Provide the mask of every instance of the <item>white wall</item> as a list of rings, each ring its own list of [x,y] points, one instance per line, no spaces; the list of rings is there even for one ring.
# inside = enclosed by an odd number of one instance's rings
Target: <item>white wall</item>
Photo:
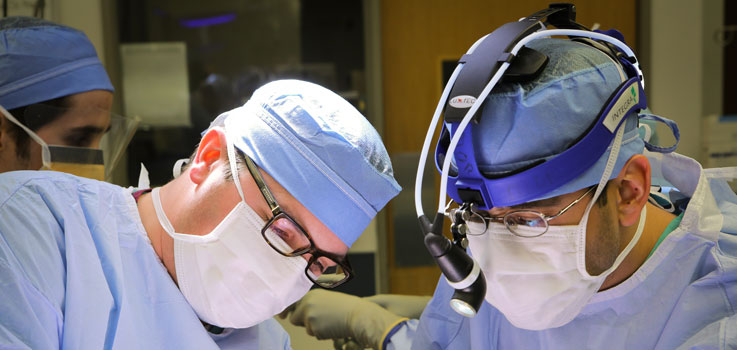
[[[75,28],[84,32],[88,37],[94,46],[104,66],[105,64],[104,46],[105,36],[103,28],[102,0],[46,0],[47,6],[51,11],[49,20]]]
[[[103,27],[102,4],[102,0],[45,0],[45,6],[43,12],[43,18],[51,21],[69,26],[80,30],[87,34],[93,44],[98,52],[102,52],[104,39]],[[8,4],[8,16],[34,16],[35,1],[19,0],[5,0]],[[99,58],[104,61],[103,55]]]
[[[682,0],[649,0],[649,19],[640,20],[641,30],[649,31],[649,47],[640,48],[648,51],[649,62],[645,69],[649,106],[654,113],[676,121],[681,132],[681,137],[678,152],[700,160],[702,118],[710,114],[721,114],[722,104],[722,47],[713,40],[714,33],[723,22],[724,0],[706,0],[702,1]]]

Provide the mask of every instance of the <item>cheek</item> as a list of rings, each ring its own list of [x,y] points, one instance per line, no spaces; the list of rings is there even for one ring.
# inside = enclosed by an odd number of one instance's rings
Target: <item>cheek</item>
[[[36,134],[49,145],[64,145],[65,143],[62,137],[66,132],[66,128],[63,123],[58,123],[57,120],[41,127],[40,129],[36,131]]]
[[[230,192],[227,187],[229,185],[235,187],[232,182],[220,182],[213,185],[208,183],[202,185],[191,195],[187,192],[186,197],[190,198],[191,207],[186,214],[181,216],[179,227],[175,226],[177,232],[195,235],[204,235],[208,234],[214,230],[236,206],[240,202],[240,198],[234,188]]]
[[[619,228],[616,221],[611,220],[612,217],[607,207],[602,208],[595,204],[591,211],[586,230],[586,252],[585,256],[587,273],[595,276],[600,274],[612,266],[619,252],[620,240]]]
[[[6,133],[1,135],[0,136],[0,161],[0,173],[2,172],[18,170],[27,170],[34,169],[30,167],[30,154],[31,150],[30,143],[34,142],[30,140],[27,152],[27,156],[20,157],[15,139],[9,137],[2,139],[8,134]]]
[[[100,149],[100,143],[104,135],[102,134],[98,134],[98,135],[92,138],[88,146],[90,148]]]
[[[29,158],[27,168],[32,170],[36,170],[40,169],[43,164],[42,159],[42,151],[41,146],[37,143],[31,139],[29,147]]]
[[[119,133],[127,131],[125,130],[120,130],[128,127],[125,124],[125,120],[117,119],[112,121],[110,114],[105,111],[101,111],[97,113],[94,119],[95,124],[101,127],[101,130],[107,130],[106,133],[99,133],[95,134],[91,139],[89,147],[92,148],[100,148],[100,143],[105,134],[113,132]]]

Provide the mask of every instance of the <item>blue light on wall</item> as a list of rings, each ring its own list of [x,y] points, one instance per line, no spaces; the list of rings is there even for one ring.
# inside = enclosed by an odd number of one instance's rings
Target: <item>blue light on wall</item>
[[[182,20],[179,21],[181,26],[189,28],[194,28],[211,26],[218,25],[226,23],[233,21],[236,17],[236,13],[229,13],[225,14],[216,16]]]

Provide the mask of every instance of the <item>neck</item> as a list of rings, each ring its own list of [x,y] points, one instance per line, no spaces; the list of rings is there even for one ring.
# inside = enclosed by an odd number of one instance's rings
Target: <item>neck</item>
[[[155,252],[166,268],[173,280],[177,282],[175,265],[173,253],[173,240],[160,224],[154,208],[153,201],[151,192],[140,197],[137,206],[144,227]],[[185,215],[186,209],[186,201],[177,201],[172,194],[180,193],[181,189],[176,180],[173,180],[162,187],[159,191],[162,205],[169,220],[174,228],[178,227],[179,219]]]
[[[600,291],[616,286],[631,276],[643,264],[654,247],[659,238],[670,223],[676,216],[653,205],[647,202],[647,213],[645,225],[641,236],[639,240],[617,269],[612,272],[605,280],[600,289]],[[623,240],[621,244],[620,251],[624,249],[634,236],[639,223],[628,227],[619,227],[622,234]]]

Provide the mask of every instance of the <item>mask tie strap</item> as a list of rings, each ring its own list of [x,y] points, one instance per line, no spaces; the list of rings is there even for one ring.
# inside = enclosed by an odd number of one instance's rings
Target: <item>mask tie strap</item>
[[[586,216],[596,200],[604,189],[605,185],[612,173],[618,157],[621,146],[624,133],[625,124],[623,123],[618,129],[615,137],[612,144],[606,166],[598,185],[592,201],[590,201],[587,207]]]
[[[34,132],[21,123],[15,118],[2,106],[0,106],[0,112],[10,121],[15,124],[22,129],[35,141],[41,146],[42,150],[42,160],[43,166],[47,169],[51,169],[50,162],[50,153],[49,148],[45,141],[42,139]]]
[[[176,240],[192,243],[204,243],[210,241],[212,241],[214,236],[210,235],[205,235],[203,236],[176,232],[172,224],[164,211],[160,196],[160,191],[161,187],[155,187],[151,192],[153,205],[160,225],[169,236]]]
[[[187,158],[184,158],[177,160],[174,165],[172,170],[173,176],[174,178],[178,178],[181,175],[183,167],[189,163],[189,159]]]
[[[152,189],[152,200],[156,214],[159,220],[159,222],[166,232],[172,235],[176,232],[173,227],[166,214],[161,203],[160,196],[160,187],[155,187],[157,188]]]
[[[231,170],[232,177],[239,194],[244,204],[246,203],[244,193],[241,184],[239,180],[238,172],[236,164],[237,162],[236,154],[234,146],[229,137],[227,131],[225,133],[229,163]]]
[[[669,153],[673,152],[676,148],[680,140],[680,133],[677,124],[673,121],[669,119],[656,115],[647,113],[642,113],[638,115],[640,120],[650,120],[663,123],[670,128],[676,141],[673,146],[667,147],[662,147],[651,144],[648,141],[650,140],[645,140],[645,145],[646,149],[653,152],[664,153]]]

